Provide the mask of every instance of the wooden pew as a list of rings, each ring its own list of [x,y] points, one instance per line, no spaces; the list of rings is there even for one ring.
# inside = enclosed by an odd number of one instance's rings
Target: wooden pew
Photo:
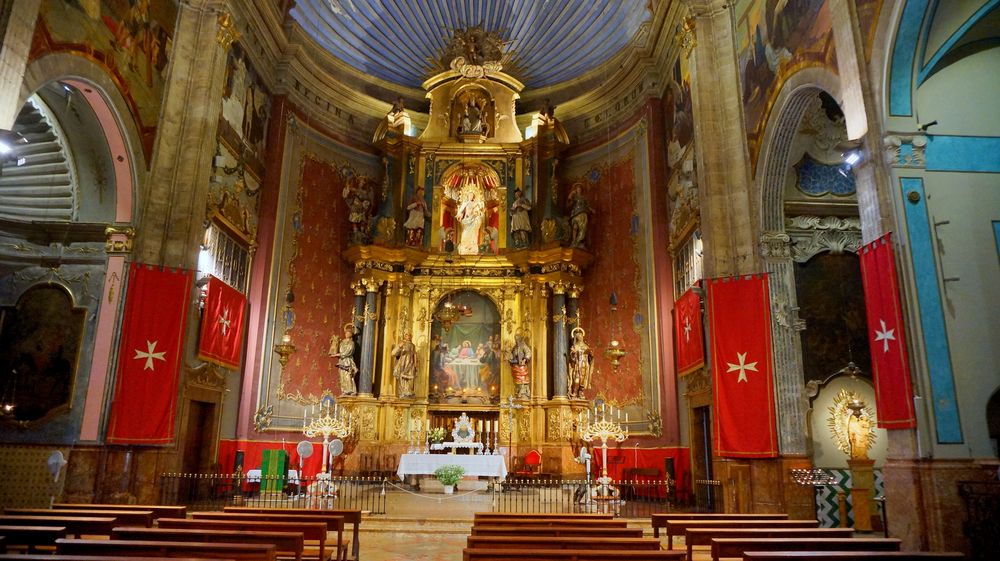
[[[0,520],[0,525],[33,526],[57,526],[64,527],[66,534],[78,537],[86,535],[109,536],[117,520],[113,517],[78,517],[42,516],[1,515]]]
[[[472,549],[563,549],[628,550],[661,550],[659,540],[651,538],[565,537],[538,536],[468,536],[467,541],[467,548]]]
[[[503,526],[481,525],[472,527],[471,536],[510,536],[595,537],[642,538],[643,534],[643,528],[621,527],[608,527],[586,528],[555,526]]]
[[[115,510],[61,509],[57,511],[50,509],[18,508],[11,509],[7,508],[4,513],[11,515],[77,517],[113,517],[117,520],[116,525],[123,526],[132,526],[151,527],[153,520],[153,512],[148,510]]]
[[[783,538],[713,538],[711,553],[713,561],[718,561],[722,558],[742,558],[747,551],[901,551],[901,540],[893,538],[798,538],[781,537]]]
[[[113,504],[69,503],[54,503],[51,508],[55,510],[145,510],[153,512],[154,519],[163,518],[184,518],[187,514],[187,506],[159,505],[135,505]]]
[[[345,560],[349,541],[344,538],[344,517],[338,515],[322,514],[315,514],[321,511],[313,511],[314,514],[304,515],[277,513],[273,511],[258,513],[210,512],[195,512],[190,514],[193,519],[218,520],[231,520],[307,522],[327,522],[328,532],[336,532],[337,537],[336,560]]]
[[[523,526],[527,525],[536,526],[564,527],[591,528],[604,528],[627,527],[628,521],[624,519],[584,519],[562,518],[532,518],[523,520],[517,519],[499,519],[484,521],[475,521],[473,525],[504,526]]]
[[[343,517],[345,524],[350,524],[353,526],[352,535],[352,559],[359,559],[360,535],[360,527],[362,520],[362,511],[355,509],[317,509],[295,508],[284,509],[280,508],[273,508],[243,507],[228,506],[224,508],[224,512],[247,513],[259,513],[276,512],[286,514],[308,515],[317,513],[334,515]]]
[[[478,512],[474,514],[474,521],[488,521],[502,519],[538,519],[561,518],[584,519],[612,519],[614,514],[608,513],[551,513],[509,512]]]
[[[200,557],[218,559],[228,559],[236,561],[276,561],[275,545],[269,544],[188,542],[124,540],[62,539],[56,541],[57,554],[145,557],[149,556],[164,557],[182,556],[187,557]]]
[[[105,555],[47,555],[35,553],[30,553],[25,555],[9,554],[0,556],[3,561],[220,561],[217,559],[207,559],[203,557],[128,557],[117,555],[113,557]]]
[[[508,549],[471,549],[465,548],[463,552],[463,561],[606,561],[610,559],[617,561],[652,561],[673,560],[682,561],[685,554],[681,551],[660,550],[656,551],[618,551],[613,553],[603,550],[544,549],[540,550]]]
[[[777,520],[788,520],[788,514],[758,514],[736,513],[732,514],[720,513],[655,513],[651,515],[651,521],[654,533],[654,537],[659,537],[660,529],[666,528],[668,520],[738,520],[745,519],[766,520],[770,519]]]
[[[853,528],[823,528],[814,527],[810,528],[688,528],[685,533],[685,541],[689,561],[693,558],[694,546],[706,546],[710,548],[713,539],[734,538],[851,538],[854,532]]]
[[[39,545],[53,545],[57,539],[64,537],[68,533],[65,526],[36,526],[2,525],[0,529],[0,534],[3,538],[1,553],[11,546],[25,546],[28,552],[33,552]]]
[[[780,520],[738,519],[736,520],[668,520],[666,528],[667,532],[667,548],[672,549],[674,536],[682,535],[689,528],[818,528],[818,520]]]
[[[965,560],[964,554],[957,552],[853,552],[822,552],[800,551],[798,552],[746,552],[743,558],[747,561],[848,561],[856,559],[864,561],[927,561],[950,560]]]
[[[304,549],[304,533],[297,532],[193,529],[141,528],[120,527],[114,529],[112,533],[112,539],[121,540],[202,542],[271,544],[275,546],[277,555],[294,557],[295,561],[302,561]]]
[[[164,518],[157,521],[158,528],[169,529],[213,530],[234,531],[294,532],[303,534],[304,543],[314,543],[318,546],[313,549],[304,549],[303,555],[308,558],[314,558],[318,561],[329,561],[330,555],[326,549],[327,527],[326,522],[284,522],[241,520],[218,520],[176,519]]]

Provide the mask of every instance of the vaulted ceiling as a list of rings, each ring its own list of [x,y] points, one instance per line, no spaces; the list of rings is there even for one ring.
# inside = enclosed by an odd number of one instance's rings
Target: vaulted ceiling
[[[550,86],[578,77],[608,61],[632,39],[642,23],[651,18],[647,0],[297,0],[291,15],[319,44],[339,59],[364,73],[404,86],[417,87],[432,73],[433,64],[452,35],[452,30],[481,25],[484,29],[497,32],[508,42],[505,69],[529,87]]]

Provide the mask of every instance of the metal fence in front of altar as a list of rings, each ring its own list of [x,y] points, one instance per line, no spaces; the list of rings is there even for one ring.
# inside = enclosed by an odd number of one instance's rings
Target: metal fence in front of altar
[[[299,478],[268,475],[249,477],[245,474],[187,473],[165,473],[160,476],[160,504],[187,506],[189,510],[198,511],[222,510],[225,506],[244,506],[253,507],[351,509],[364,511],[374,514],[386,514],[386,481],[385,477],[334,476],[327,479],[312,477]]]
[[[533,479],[509,479],[493,487],[493,512],[560,513],[604,512],[622,518],[648,518],[652,513],[669,511],[671,507],[670,495],[672,480],[617,480],[604,487],[597,482],[575,479],[571,480]]]

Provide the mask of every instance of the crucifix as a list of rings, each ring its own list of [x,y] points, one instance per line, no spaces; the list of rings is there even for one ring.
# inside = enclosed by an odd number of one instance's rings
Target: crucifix
[[[525,407],[515,402],[514,398],[511,394],[508,398],[507,404],[502,404],[498,407],[502,410],[507,410],[508,418],[508,440],[507,461],[508,465],[512,465],[511,460],[512,437],[514,426],[514,422],[515,410],[523,409]]]

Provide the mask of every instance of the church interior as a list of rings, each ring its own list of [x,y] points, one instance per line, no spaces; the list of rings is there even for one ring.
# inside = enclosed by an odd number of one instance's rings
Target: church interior
[[[190,510],[274,504],[318,509],[312,498],[364,512],[360,550],[368,558],[458,558],[474,512],[605,508],[648,527],[657,512],[778,513],[897,542],[906,551],[955,551],[983,559],[998,546],[1000,395],[1000,2],[995,0],[151,0],[4,0],[0,2],[0,411],[0,504],[7,512],[65,504],[188,505]],[[463,520],[461,540],[441,539],[450,552],[378,557],[365,547],[431,516]],[[445,473],[454,464],[460,468],[454,495]]]

